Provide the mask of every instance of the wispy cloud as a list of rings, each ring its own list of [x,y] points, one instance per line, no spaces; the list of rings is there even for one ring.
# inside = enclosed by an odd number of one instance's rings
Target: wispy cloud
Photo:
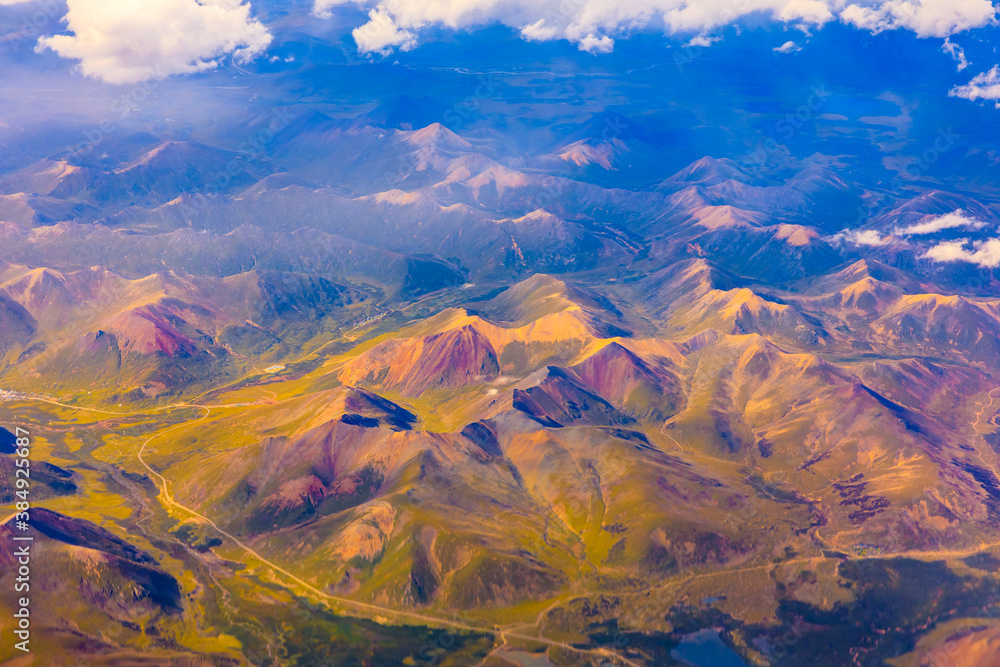
[[[957,63],[957,71],[961,72],[968,67],[968,61],[964,50],[962,47],[946,38],[942,46],[942,50],[953,58]]]
[[[905,228],[895,230],[896,234],[904,236],[925,235],[936,233],[945,230],[961,228],[966,229],[983,229],[987,223],[968,216],[964,210],[959,209],[954,212],[932,218]]]
[[[699,34],[688,41],[684,46],[685,48],[690,47],[710,47],[715,42],[720,41],[721,38],[711,36],[703,34]]]
[[[793,41],[787,41],[780,46],[773,49],[775,52],[784,53],[791,53],[799,51],[803,48]]]
[[[861,231],[853,230],[839,233],[827,239],[832,243],[839,244],[846,242],[854,245],[875,247],[887,245],[894,240],[892,236],[884,236],[876,230],[867,230]]]

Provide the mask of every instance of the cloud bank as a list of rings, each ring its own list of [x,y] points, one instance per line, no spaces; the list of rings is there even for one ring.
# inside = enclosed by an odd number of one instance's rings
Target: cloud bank
[[[161,79],[171,75],[203,71],[216,67],[220,59],[231,55],[237,63],[246,62],[265,51],[271,40],[269,31],[250,15],[250,5],[237,0],[69,0],[67,13],[64,19],[69,34],[46,37],[39,40],[38,49],[50,49],[65,58],[78,60],[81,73],[114,85],[135,83],[149,79]]]
[[[993,21],[997,11],[989,0],[868,0],[852,3],[845,0],[631,0],[404,0],[315,0],[314,11],[318,16],[328,16],[340,5],[353,5],[369,9],[369,22],[353,31],[360,52],[385,54],[395,48],[408,49],[415,47],[421,29],[437,26],[459,29],[494,23],[500,23],[517,29],[525,39],[534,41],[569,40],[583,50],[598,53],[611,51],[614,37],[645,29],[661,29],[669,33],[705,33],[754,13],[764,13],[781,22],[807,29],[837,21],[873,32],[898,29],[911,30],[919,36],[944,38],[962,31],[986,25]]]
[[[985,241],[970,243],[967,239],[954,241],[944,242],[931,248],[922,256],[937,262],[962,262],[971,263],[986,268],[1000,268],[1000,239],[990,239]]]
[[[914,32],[921,37],[946,37],[971,28],[981,27],[993,20],[996,11],[991,2],[984,0],[890,0],[868,4],[850,4],[840,12],[840,18],[843,22],[874,32],[903,28]]]

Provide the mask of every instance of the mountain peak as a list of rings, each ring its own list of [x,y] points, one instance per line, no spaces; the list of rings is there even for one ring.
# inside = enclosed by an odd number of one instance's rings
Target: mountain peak
[[[563,224],[564,220],[544,209],[538,209],[521,217],[511,220],[516,224],[525,223]]]
[[[730,228],[744,228],[761,227],[767,222],[768,216],[759,212],[749,211],[730,205],[722,205],[718,206],[702,206],[694,209],[692,216],[700,225],[711,230]]]
[[[908,291],[914,291],[919,289],[918,283],[911,277],[900,270],[875,260],[867,259],[861,259],[833,274],[828,277],[835,285],[842,286],[850,285],[867,278],[871,278],[882,283],[891,284]]]
[[[380,204],[387,204],[397,206],[423,206],[427,207],[440,208],[440,206],[434,198],[423,192],[418,191],[408,192],[398,189],[395,189],[362,198],[360,199],[371,200]]]
[[[170,154],[186,152],[191,146],[185,142],[181,142],[173,140],[169,140],[163,142],[145,153],[133,162],[121,168],[119,171],[124,171],[136,167],[150,164]]]
[[[544,316],[577,307],[568,296],[568,286],[564,282],[545,274],[537,274],[510,287],[489,301],[484,303],[481,312],[494,320],[509,322],[524,322],[536,320]]]
[[[872,276],[872,270],[875,264],[872,260],[865,259],[861,259],[848,266],[837,274],[837,276],[846,280],[851,280],[860,279]]]
[[[734,317],[745,311],[755,316],[765,312],[780,312],[789,309],[789,306],[770,301],[762,297],[750,289],[745,287],[732,290],[718,292],[717,303],[721,306],[720,311],[723,317]]]
[[[431,147],[454,151],[469,151],[473,148],[471,144],[460,136],[440,123],[434,123],[419,130],[411,131],[399,130],[406,143],[420,148]]]
[[[728,181],[733,180],[749,184],[753,179],[734,161],[726,158],[718,159],[707,156],[692,163],[663,182],[661,187],[678,187],[684,185],[699,185],[707,187],[718,185]]]
[[[617,153],[628,151],[627,145],[619,139],[615,138],[608,141],[601,141],[584,139],[568,145],[559,151],[558,157],[565,162],[570,162],[579,167],[585,167],[593,165],[597,165],[606,170],[614,170],[613,162]]]
[[[778,228],[775,238],[786,241],[789,245],[796,246],[807,246],[820,236],[818,232],[813,228],[800,225],[782,224]]]

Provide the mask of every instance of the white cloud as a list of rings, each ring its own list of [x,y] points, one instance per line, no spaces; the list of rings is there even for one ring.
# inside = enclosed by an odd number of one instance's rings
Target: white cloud
[[[803,48],[793,41],[788,41],[780,46],[773,49],[775,52],[784,53],[791,53],[799,51]]]
[[[237,63],[244,63],[264,52],[271,41],[271,36],[265,27],[250,16],[250,6],[237,0],[68,0],[68,12],[63,20],[71,34],[45,37],[39,40],[38,49],[50,48],[63,57],[80,61],[79,68],[84,75],[115,84],[129,84],[151,79],[161,79],[170,75],[203,71],[216,67],[222,58],[231,55]]]
[[[845,241],[854,245],[869,246],[875,247],[887,245],[894,240],[892,236],[884,236],[875,230],[871,230],[857,231],[856,230],[842,232],[828,238],[829,241],[835,244],[839,244]]]
[[[935,217],[894,232],[905,236],[933,234],[940,231],[959,228],[982,230],[987,224],[968,216],[964,210],[959,209],[951,213]]]
[[[517,29],[525,39],[536,41],[566,39],[591,52],[610,51],[614,37],[645,29],[705,36],[713,30],[753,13],[762,13],[791,26],[805,30],[838,21],[876,32],[893,29],[911,30],[921,37],[945,37],[993,22],[996,12],[990,0],[867,0],[851,4],[845,0],[598,0],[390,0],[314,0],[314,13],[327,17],[339,6],[347,4],[378,10],[378,17],[387,17],[396,32],[376,27],[373,32],[382,36],[378,39],[363,39],[358,43],[361,51],[381,51],[393,47],[411,48],[422,29],[436,25],[460,30],[496,22]]]
[[[964,49],[960,46],[950,41],[950,39],[946,38],[942,46],[942,50],[949,55],[957,62],[957,71],[961,72],[968,67],[968,63]]]
[[[922,256],[937,262],[967,262],[986,268],[1000,268],[1000,239],[993,239],[971,243],[967,239],[954,241],[943,242],[931,248]]]
[[[871,246],[880,246],[887,245],[891,239],[890,237],[884,237],[874,230],[865,230],[867,231],[857,232],[852,235],[849,235],[848,240],[858,245]]]
[[[579,49],[593,54],[610,53],[614,47],[614,40],[607,36],[598,37],[591,33],[579,41]]]
[[[547,41],[557,38],[558,34],[558,29],[553,25],[548,24],[545,19],[540,19],[534,23],[521,28],[521,33],[524,38],[530,41]]]
[[[841,21],[874,32],[903,28],[914,32],[921,37],[947,37],[970,28],[983,26],[993,21],[997,11],[988,0],[890,0],[879,3],[862,5],[854,4],[847,6],[840,14]]]
[[[715,42],[720,41],[721,38],[713,37],[703,34],[699,34],[687,42],[684,46],[685,48],[696,47],[710,47]]]
[[[369,12],[369,22],[353,30],[352,34],[360,51],[367,53],[374,53],[389,54],[395,46],[405,51],[410,50],[416,46],[417,42],[415,33],[409,30],[401,29],[392,15],[382,9],[374,9]]]
[[[969,84],[955,87],[949,92],[949,96],[959,97],[973,101],[981,99],[995,101],[1000,99],[1000,66],[996,65],[990,70],[974,77]],[[999,102],[996,108],[1000,108]]]

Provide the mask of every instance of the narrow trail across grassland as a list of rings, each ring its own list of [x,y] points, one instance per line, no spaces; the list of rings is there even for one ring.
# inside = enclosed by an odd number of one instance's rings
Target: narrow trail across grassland
[[[601,648],[593,649],[579,648],[568,643],[515,631],[520,628],[537,627],[540,623],[540,617],[532,624],[517,625],[507,630],[465,623],[451,619],[394,609],[328,594],[305,581],[285,568],[267,559],[235,536],[222,529],[211,519],[175,500],[170,493],[168,480],[148,464],[144,457],[147,447],[151,442],[172,432],[205,421],[211,414],[213,409],[223,409],[247,405],[205,405],[190,403],[179,404],[132,412],[115,412],[70,405],[47,399],[34,398],[27,399],[70,409],[119,416],[132,416],[178,409],[195,409],[205,411],[201,417],[180,423],[155,434],[143,442],[137,454],[138,461],[158,481],[164,505],[198,519],[211,527],[250,557],[320,600],[395,619],[403,618],[424,624],[442,626],[466,632],[500,635],[506,645],[506,639],[511,638],[558,648],[583,655],[594,655],[613,660],[617,660],[630,667],[642,666],[613,651]],[[984,439],[977,429],[986,411],[991,409],[1000,397],[1000,386],[988,394],[990,402],[979,410],[972,425],[974,431],[973,445],[980,461],[1000,479],[995,465],[988,463],[976,442]],[[954,551],[932,550],[899,552],[873,558],[890,558],[911,556],[962,557],[993,547],[1000,546],[999,542],[992,544],[985,544],[970,550]],[[769,565],[761,565],[690,576],[692,578],[722,575],[764,569]],[[803,562],[818,560],[814,557],[799,559]],[[667,433],[682,452],[683,447]],[[260,404],[274,403],[272,398]]]
[[[328,594],[305,581],[288,570],[264,557],[238,538],[221,528],[211,519],[175,500],[170,493],[168,480],[146,462],[144,458],[148,444],[174,431],[205,421],[211,414],[212,409],[235,407],[226,405],[213,406],[194,404],[180,404],[131,413],[118,413],[79,407],[43,399],[32,399],[66,408],[122,416],[126,416],[179,408],[204,410],[204,414],[198,418],[180,423],[153,435],[143,442],[137,453],[137,460],[158,481],[163,504],[167,507],[196,518],[208,525],[252,558],[314,596],[328,603],[332,603],[395,619],[402,618],[428,625],[442,626],[467,632],[495,635],[501,634],[505,637],[558,648],[579,654],[599,656],[609,660],[616,660],[630,667],[643,667],[616,652],[603,648],[590,649],[577,647],[567,643],[539,636],[464,623],[451,619],[389,608]]]

